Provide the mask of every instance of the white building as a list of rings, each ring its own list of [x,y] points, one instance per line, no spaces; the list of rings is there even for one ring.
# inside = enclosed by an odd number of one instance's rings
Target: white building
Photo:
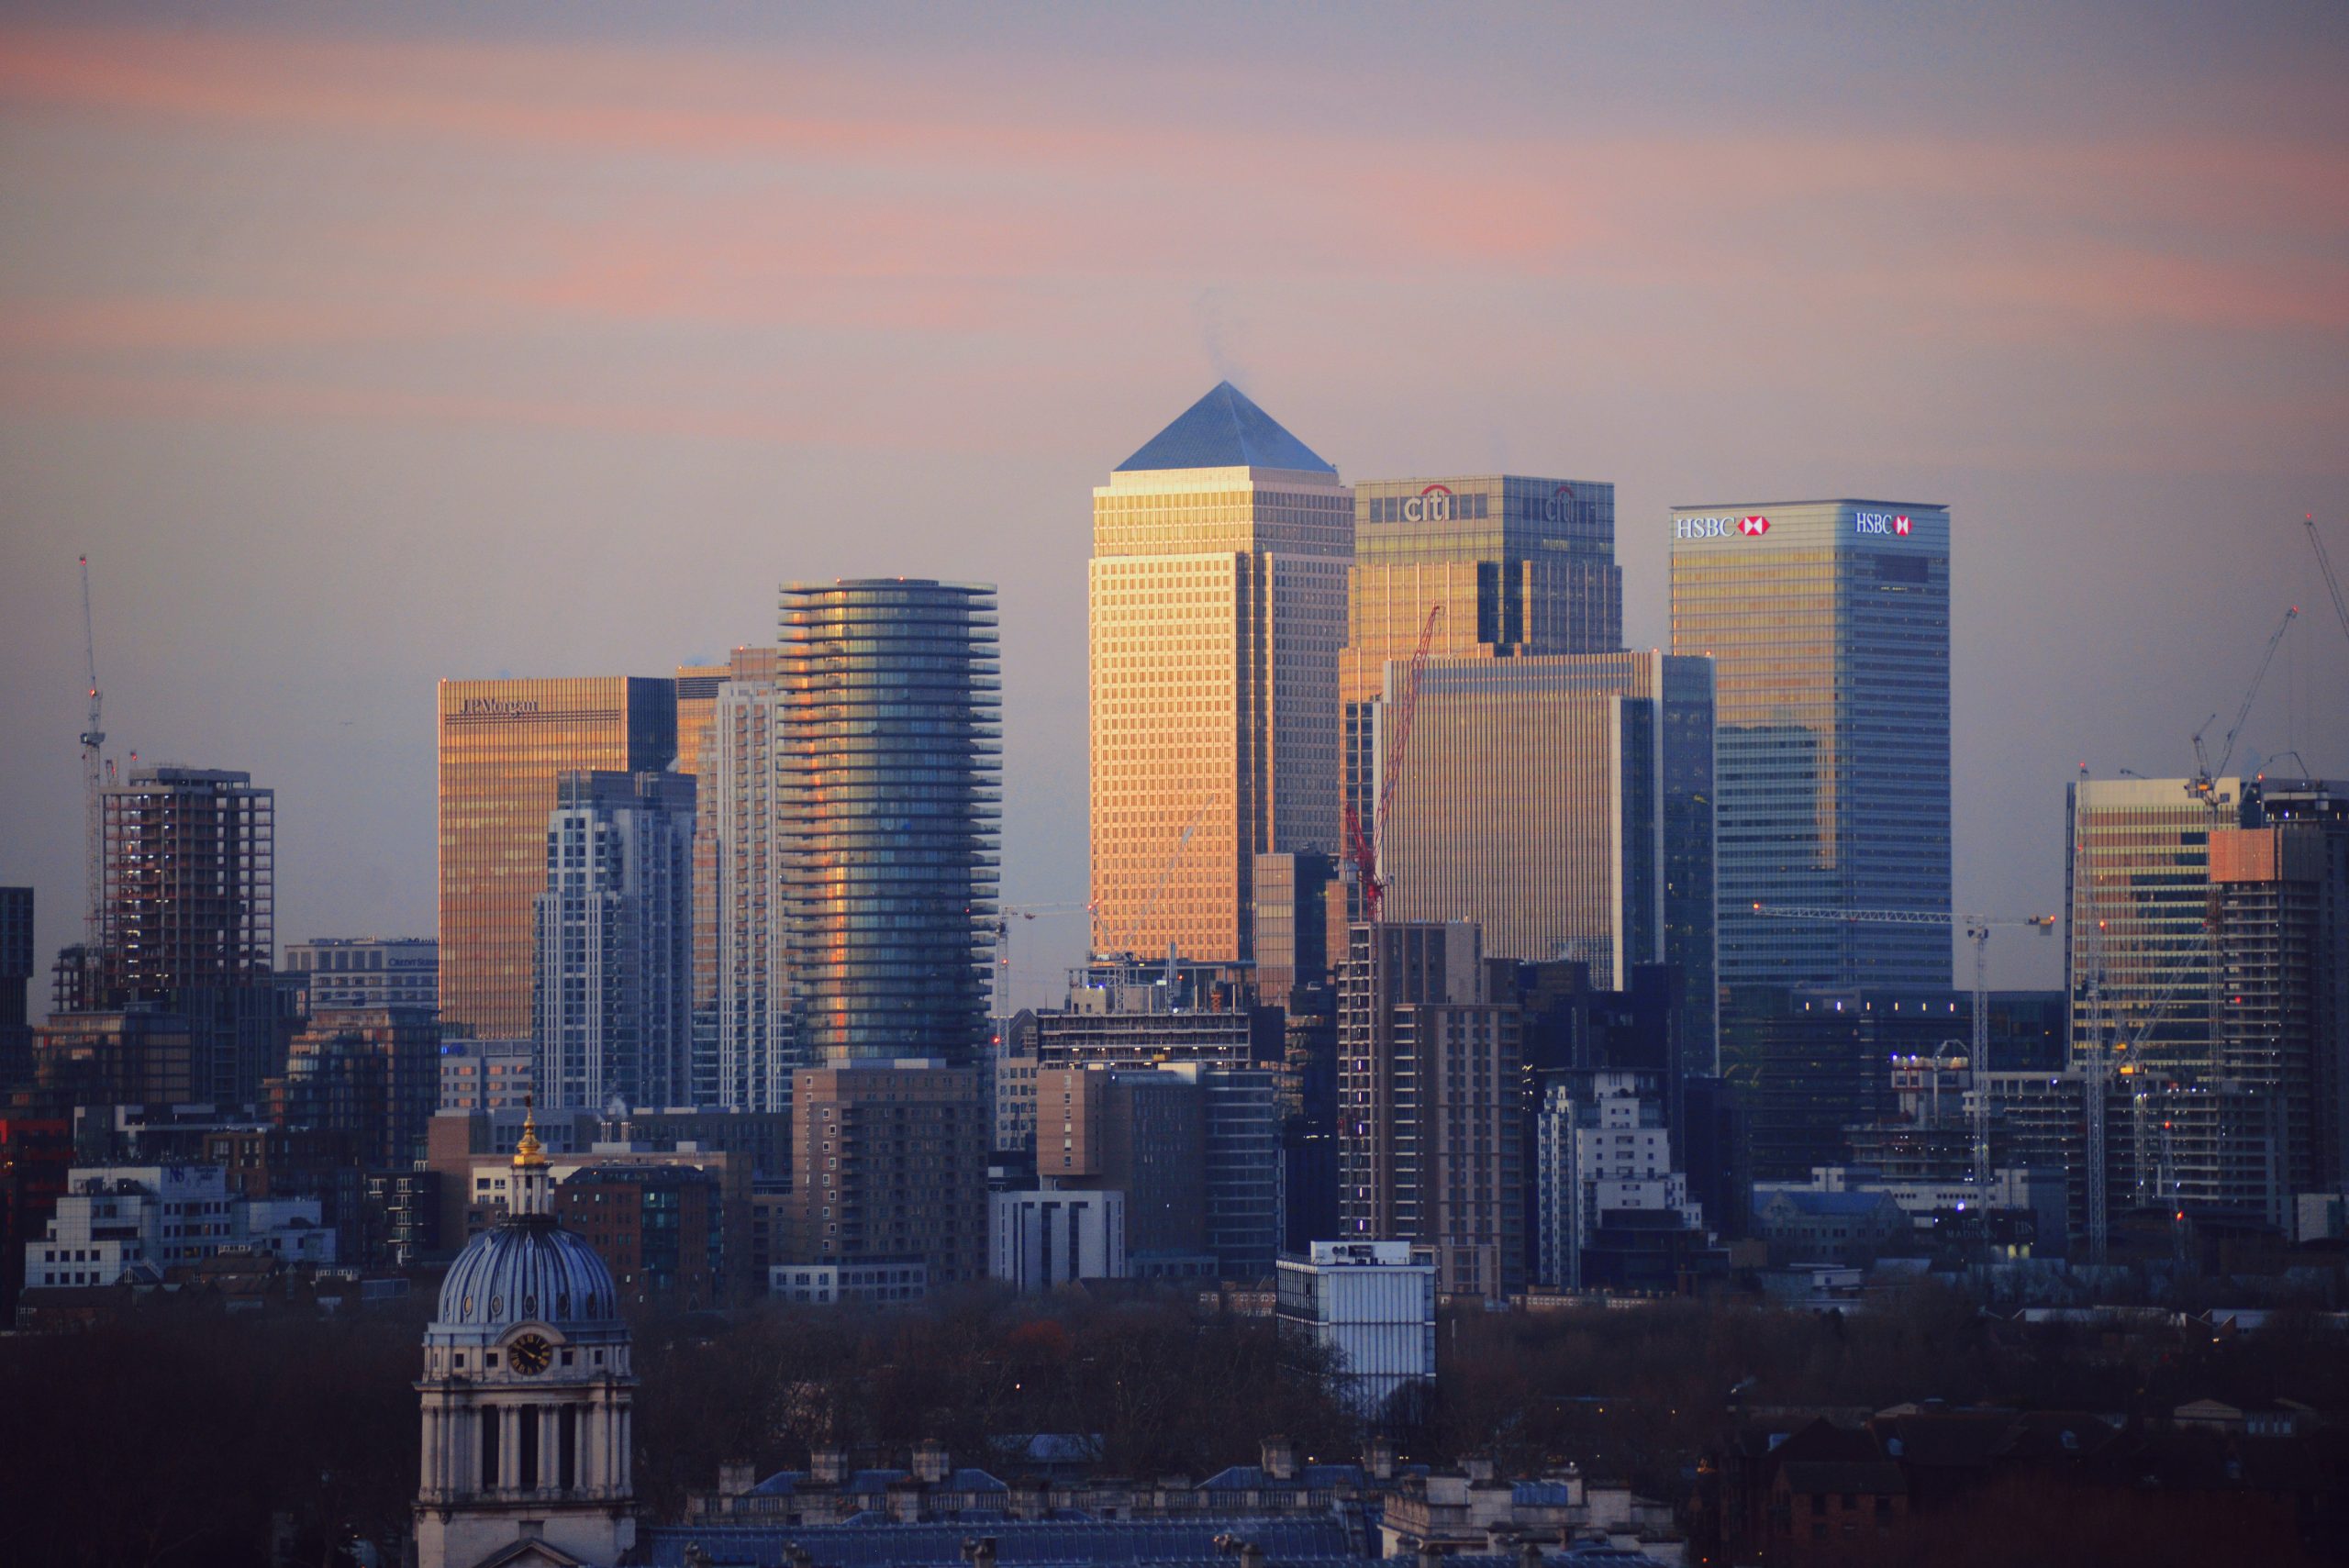
[[[406,1007],[438,1009],[438,941],[434,939],[322,938],[286,944],[282,970],[306,974],[309,1009]]]
[[[1545,1095],[1539,1121],[1539,1224],[1537,1277],[1544,1283],[1569,1289],[1582,1286],[1582,1252],[1606,1211],[1641,1210],[1675,1213],[1691,1229],[1703,1228],[1702,1208],[1688,1196],[1686,1173],[1675,1169],[1665,1106],[1661,1097],[1646,1090],[1653,1077],[1627,1072],[1591,1073],[1586,1084],[1553,1083]]]
[[[1339,1388],[1352,1409],[1375,1418],[1405,1387],[1434,1379],[1436,1340],[1436,1270],[1432,1251],[1398,1240],[1312,1241],[1308,1256],[1281,1255],[1276,1265],[1276,1314],[1281,1330],[1314,1344],[1332,1356]]]
[[[1774,1194],[1885,1194],[1921,1232],[1932,1232],[1941,1214],[1985,1210],[2029,1211],[2035,1217],[2037,1244],[2060,1253],[2067,1241],[2068,1185],[2062,1171],[2040,1168],[1998,1168],[1987,1185],[1967,1180],[1888,1179],[1880,1173],[1862,1166],[1814,1166],[1809,1182],[1763,1181],[1753,1184],[1756,1206]]]
[[[1024,1292],[1038,1292],[1085,1279],[1127,1278],[1125,1193],[1116,1190],[1047,1190],[1003,1192],[990,1195],[991,1276]]]
[[[718,1104],[734,1108],[767,1111],[789,1109],[793,1070],[798,1065],[791,996],[786,907],[782,886],[785,832],[778,796],[777,750],[784,697],[773,675],[774,651],[742,650],[736,656],[763,655],[765,661],[718,685],[710,731],[704,809],[714,814],[716,839],[716,1042]]]
[[[154,1281],[170,1268],[198,1263],[227,1249],[247,1249],[309,1266],[335,1262],[333,1232],[323,1224],[322,1205],[316,1199],[246,1200],[229,1195],[224,1168],[213,1164],[74,1167],[44,1234],[25,1243],[25,1284],[28,1289],[116,1284],[127,1274]]]
[[[928,1293],[928,1266],[919,1255],[842,1262],[777,1264],[769,1268],[769,1295],[774,1298],[798,1305],[887,1305],[920,1302]]]

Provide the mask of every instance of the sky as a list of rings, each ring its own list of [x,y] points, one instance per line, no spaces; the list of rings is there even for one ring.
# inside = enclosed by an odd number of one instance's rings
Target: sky
[[[1502,470],[1613,480],[1631,645],[1665,643],[1670,506],[1854,495],[1953,506],[1955,896],[1960,908],[2018,916],[2061,906],[2065,784],[2079,770],[2183,775],[2207,717],[2222,735],[2286,607],[2299,605],[2238,750],[2291,772],[2349,774],[2349,639],[2318,576],[2306,513],[2349,572],[2349,17],[2342,6],[996,6],[0,4],[0,883],[36,885],[42,958],[79,932],[84,674],[76,556],[88,552],[110,752],[247,772],[277,790],[277,938],[432,932],[436,679],[670,671],[773,636],[777,584],[848,575],[925,575],[1001,584],[1006,717],[1005,898],[1015,906],[1085,897],[1085,587],[1091,486],[1225,376],[1352,478]],[[1044,914],[1014,939],[1014,999],[1048,1001],[1085,940],[1082,916]],[[1996,984],[2058,984],[2054,941],[2001,935]]]

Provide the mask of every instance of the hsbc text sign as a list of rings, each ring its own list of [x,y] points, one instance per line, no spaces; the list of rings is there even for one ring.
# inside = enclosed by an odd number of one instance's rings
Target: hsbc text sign
[[[1908,516],[1883,512],[1857,511],[1854,515],[1855,533],[1865,536],[1909,537],[1912,532],[1912,519]]]
[[[1675,518],[1675,538],[1678,540],[1732,538],[1757,538],[1767,534],[1771,527],[1769,517],[1758,515],[1712,516]]]

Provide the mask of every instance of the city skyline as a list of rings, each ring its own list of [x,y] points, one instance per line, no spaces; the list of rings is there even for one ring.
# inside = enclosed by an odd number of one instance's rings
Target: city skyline
[[[1530,17],[1463,39],[1414,19],[1219,76],[1236,16],[1214,13],[1183,39],[1150,17],[1071,28],[1054,50],[1023,52],[1044,14],[1008,15],[998,39],[905,40],[845,17],[647,41],[612,13],[518,12],[495,34],[451,10],[419,10],[396,38],[332,16],[290,29],[255,7],[189,34],[155,8],[115,7],[0,27],[0,172],[42,222],[0,260],[14,349],[0,368],[0,457],[17,501],[0,558],[0,643],[12,671],[0,713],[0,880],[36,884],[43,958],[77,932],[81,657],[73,556],[93,554],[100,679],[118,756],[249,772],[279,792],[279,939],[433,931],[430,683],[496,675],[660,675],[765,638],[775,584],[885,571],[1004,584],[1007,904],[1082,900],[1084,496],[1117,457],[1227,374],[1348,475],[1502,471],[1610,475],[1630,648],[1664,647],[1668,507],[1713,495],[1919,494],[1948,502],[1967,535],[1953,610],[1956,904],[2004,914],[2060,906],[2065,785],[2078,767],[2180,776],[2206,715],[2230,715],[2285,604],[2305,606],[2243,735],[2251,750],[2342,772],[2349,719],[2325,695],[2343,652],[2298,518],[2344,528],[2338,439],[2349,310],[2337,201],[2349,135],[2321,82],[2344,51],[2340,17],[2288,9],[2118,32],[2093,7],[2046,19],[2032,59],[1924,18],[1844,39],[1820,15],[1771,35],[1687,25],[1657,38]],[[1500,70],[1505,89],[1425,125],[1355,118],[1431,71]],[[1045,916],[1023,931],[1013,996],[1045,997],[1084,941],[1083,917]],[[608,250],[595,216],[651,213],[672,239]],[[846,186],[807,181],[802,149],[841,136]],[[2055,983],[2051,954],[1993,955],[2000,984]],[[385,176],[357,209],[334,172],[362,151]],[[1145,267],[1076,227],[1081,217],[1166,253]],[[1062,351],[1114,323],[1132,328],[1114,362]],[[605,544],[593,569],[555,559],[574,533]],[[1926,104],[1898,87],[1930,64],[1943,85]],[[1308,22],[1273,17],[1264,42],[1303,42]],[[1687,244],[1695,213],[1720,224],[1720,244]],[[710,328],[740,328],[747,351],[718,353]]]

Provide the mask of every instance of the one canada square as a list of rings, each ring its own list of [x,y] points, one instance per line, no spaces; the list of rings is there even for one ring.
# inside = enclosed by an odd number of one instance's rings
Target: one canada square
[[[1252,958],[1252,873],[1255,855],[1336,846],[1340,827],[1337,664],[1346,628],[1346,573],[1353,539],[1353,500],[1333,468],[1228,383],[1219,384],[1129,458],[1094,495],[1094,549],[1089,569],[1090,828],[1096,947],[1227,962]]]
[[[1755,914],[1755,905],[1949,915],[1951,905],[1950,516],[1945,506],[1866,499],[1675,507],[1671,521],[1672,649],[1715,660],[1719,972],[1721,984],[1943,987],[1951,984],[1950,932],[1941,925],[1787,919]]]

